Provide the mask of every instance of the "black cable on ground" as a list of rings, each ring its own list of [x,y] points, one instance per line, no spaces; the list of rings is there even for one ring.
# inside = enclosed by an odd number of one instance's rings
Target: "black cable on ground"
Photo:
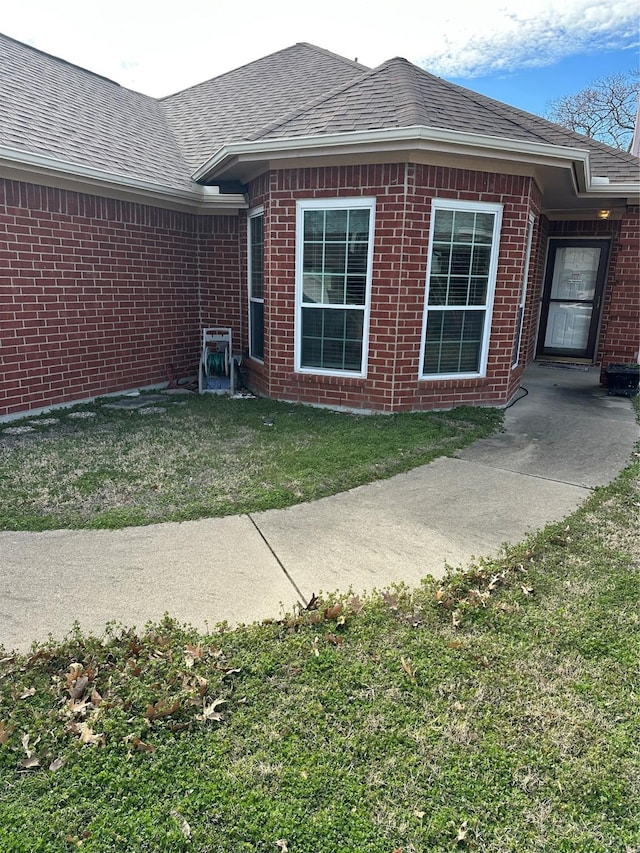
[[[519,390],[525,391],[524,392],[521,396],[517,397],[508,404],[505,408],[505,410],[509,408],[522,399],[527,396],[529,392],[528,391],[524,386],[519,386]]]

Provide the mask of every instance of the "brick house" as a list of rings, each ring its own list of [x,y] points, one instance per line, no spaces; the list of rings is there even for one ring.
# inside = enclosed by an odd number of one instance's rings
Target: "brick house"
[[[184,370],[198,357],[203,326],[230,326],[246,383],[258,393],[279,399],[378,412],[447,408],[461,403],[504,405],[515,395],[523,368],[534,358],[602,365],[638,360],[639,257],[639,159],[436,77],[397,57],[371,69],[308,44],[298,44],[174,95],[156,100],[0,35],[0,417],[166,381],[167,363]]]

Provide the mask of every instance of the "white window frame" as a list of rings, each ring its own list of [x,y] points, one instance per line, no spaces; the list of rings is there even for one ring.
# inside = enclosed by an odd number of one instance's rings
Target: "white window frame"
[[[512,362],[512,369],[518,367],[520,360],[520,353],[522,341],[522,334],[524,326],[524,316],[531,256],[535,218],[533,214],[529,214],[527,226],[527,238],[521,290],[518,308],[518,317]]]
[[[253,323],[252,316],[252,303],[262,303],[264,312],[264,261],[263,264],[263,294],[262,298],[256,298],[252,296],[252,246],[251,242],[252,238],[252,220],[262,215],[263,219],[263,251],[264,249],[264,206],[260,205],[252,209],[248,213],[247,226],[247,283],[248,305],[248,334],[249,354],[252,359],[262,363],[264,362],[264,326],[263,329],[263,357],[256,356],[252,351],[253,331],[252,327]]]
[[[453,199],[442,199],[434,198],[432,201],[428,251],[423,322],[419,369],[419,380],[441,380],[483,378],[486,374],[495,292],[500,245],[503,205],[498,203],[478,202]],[[429,306],[429,298],[436,214],[436,210],[450,210],[463,212],[494,213],[491,254],[488,274],[486,302],[482,305],[476,306],[459,305],[451,306]],[[478,372],[428,373],[423,372],[426,343],[427,322],[430,310],[439,313],[453,311],[485,311],[485,317],[482,335],[482,345]]]
[[[296,201],[296,258],[295,273],[296,283],[295,336],[295,371],[306,374],[365,378],[367,374],[370,312],[376,201],[375,197],[342,197],[319,199],[304,199]],[[342,209],[346,210],[365,209],[370,210],[367,256],[367,264],[364,305],[352,306],[351,310],[363,312],[362,352],[360,371],[302,366],[302,309],[311,307],[303,301],[303,257],[304,235],[304,213],[308,210],[328,210]],[[349,310],[351,306],[334,303],[323,303],[321,307],[327,309]]]

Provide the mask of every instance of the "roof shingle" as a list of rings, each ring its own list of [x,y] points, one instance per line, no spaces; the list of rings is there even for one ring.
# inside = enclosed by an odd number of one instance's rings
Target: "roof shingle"
[[[438,78],[398,57],[372,69],[307,43],[296,44],[178,93],[159,100],[126,89],[116,83],[0,34],[0,145],[176,189],[190,188],[192,173],[227,143],[422,126],[589,150],[592,175],[606,176],[614,183],[638,181],[638,158],[577,134],[551,122]]]
[[[161,100],[162,107],[190,166],[194,170],[224,144],[252,138],[256,129],[293,110],[302,108],[330,89],[358,79],[368,70],[365,66],[307,43],[299,43]]]
[[[44,155],[63,161],[181,189],[191,186],[189,170],[157,100],[124,88],[112,81],[6,37],[0,34],[0,144],[26,152]]]

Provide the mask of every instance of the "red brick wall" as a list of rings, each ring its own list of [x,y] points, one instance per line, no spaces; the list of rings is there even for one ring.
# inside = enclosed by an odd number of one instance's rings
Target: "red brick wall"
[[[599,361],[602,367],[601,377],[604,381],[604,371],[609,364],[637,362],[640,356],[640,207],[629,208],[620,224],[618,245],[610,264],[610,271],[603,310],[598,351]]]
[[[265,258],[265,293],[266,355],[264,371],[251,375],[266,393],[277,398],[335,406],[392,411],[450,407],[464,403],[505,404],[512,392],[511,367],[514,334],[523,269],[528,210],[534,209],[537,192],[530,179],[410,164],[338,167],[273,172],[251,188],[251,203],[265,202],[265,234],[270,245]],[[295,203],[297,199],[341,197],[376,196],[376,214],[367,378],[318,376],[294,372],[295,265]],[[498,278],[494,308],[494,324],[486,377],[478,380],[418,380],[431,204],[433,197],[500,203],[504,205]]]
[[[221,290],[225,312],[230,305],[232,271],[232,243],[237,257],[237,219],[233,217],[203,217],[201,221],[191,215],[10,181],[0,181],[0,416],[159,382],[166,379],[166,365],[171,362],[182,368],[199,353],[199,290]],[[238,308],[232,322],[240,322]]]

